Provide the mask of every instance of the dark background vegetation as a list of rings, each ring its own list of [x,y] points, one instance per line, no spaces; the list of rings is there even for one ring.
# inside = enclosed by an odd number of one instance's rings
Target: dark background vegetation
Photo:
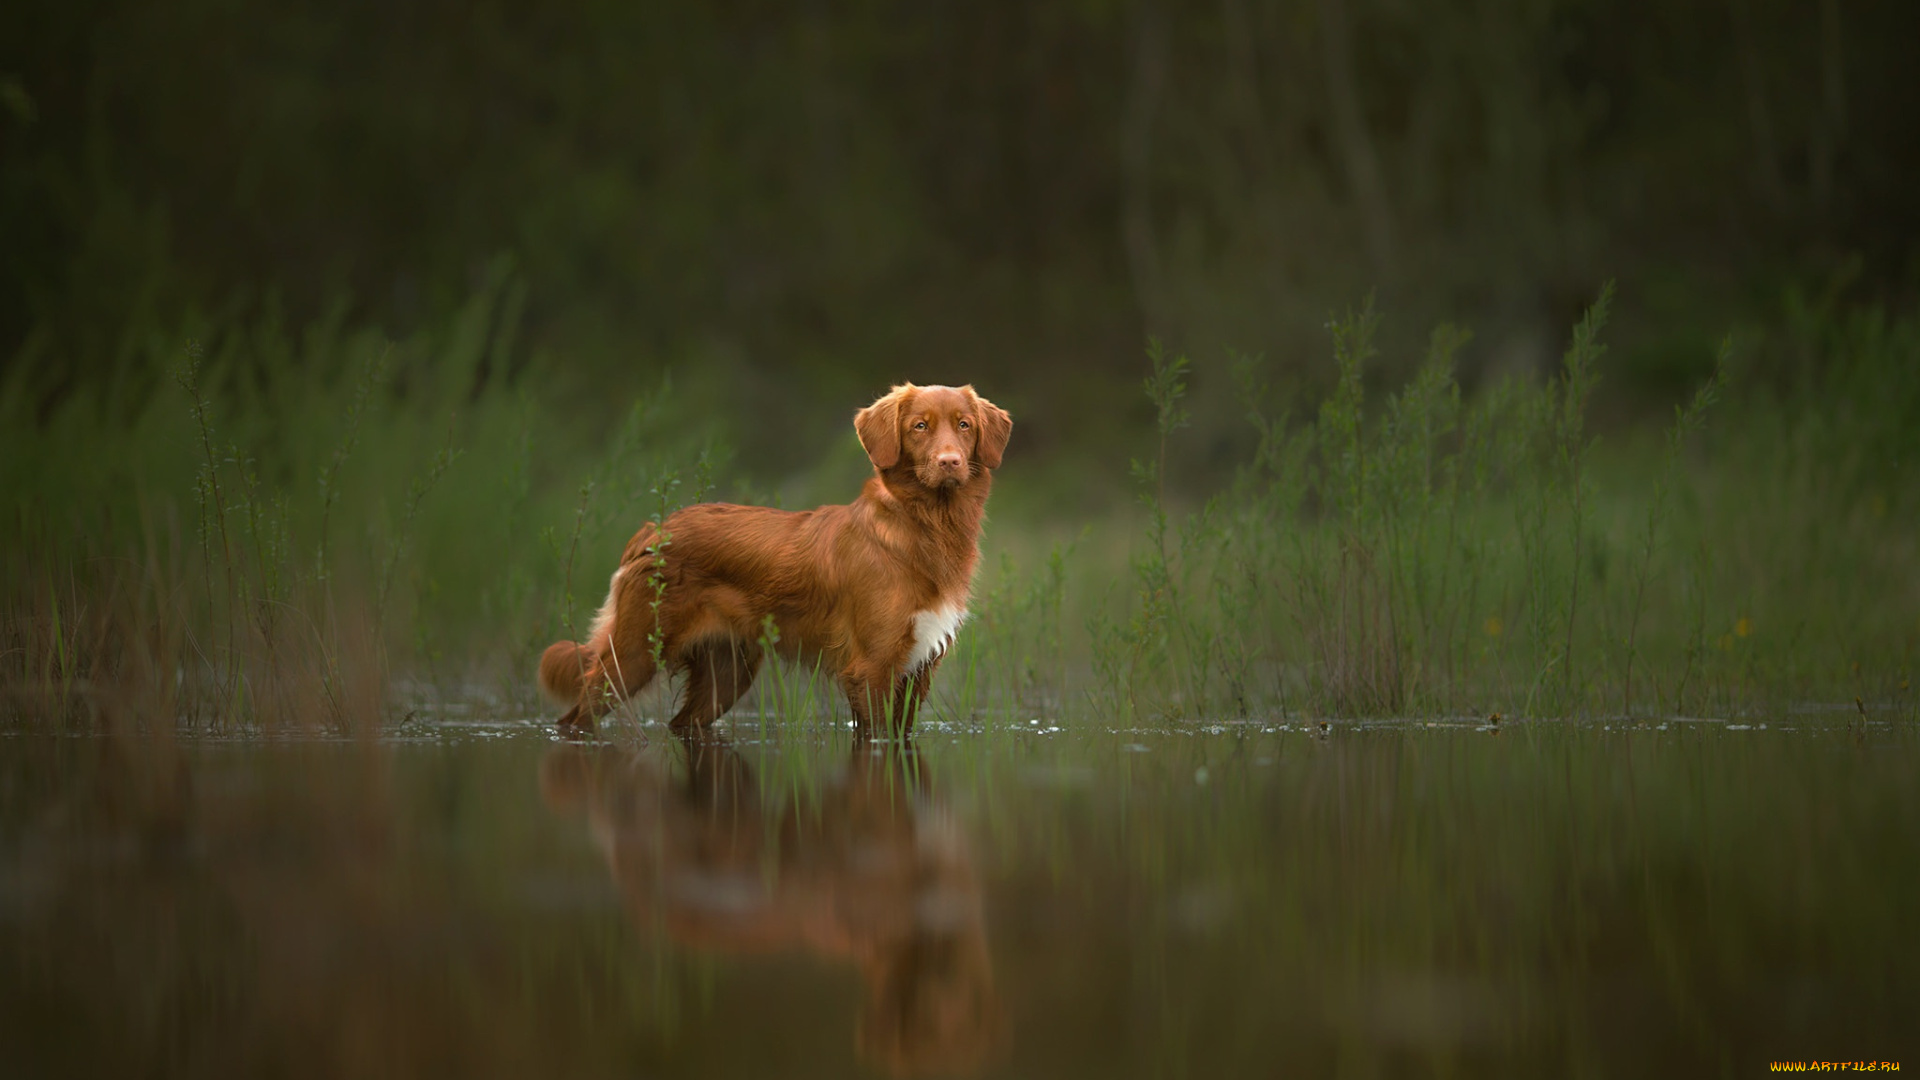
[[[1206,3],[419,3],[21,0],[0,13],[0,362],[42,413],[92,383],[160,379],[151,333],[272,318],[298,328],[330,313],[399,337],[450,318],[504,259],[525,292],[501,378],[535,371],[542,393],[600,430],[663,369],[724,385],[743,467],[764,475],[809,459],[851,408],[895,379],[973,381],[1018,412],[1023,449],[1042,454],[1110,443],[1116,411],[1145,420],[1135,389],[1148,333],[1202,358],[1197,391],[1206,402],[1208,359],[1228,345],[1259,353],[1302,384],[1327,386],[1325,315],[1377,288],[1389,342],[1416,340],[1443,317],[1477,332],[1461,363],[1469,386],[1484,371],[1546,369],[1603,280],[1621,280],[1611,398],[1666,403],[1710,366],[1712,342],[1734,321],[1766,318],[1786,285],[1846,278],[1857,294],[1905,299],[1916,267],[1919,84],[1911,65],[1920,9],[1903,2],[1501,0],[1443,5],[1380,0]]]

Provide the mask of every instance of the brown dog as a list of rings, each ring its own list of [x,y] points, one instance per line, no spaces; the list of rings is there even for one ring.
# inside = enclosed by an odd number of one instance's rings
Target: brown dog
[[[763,624],[770,616],[777,631],[776,651],[785,658],[819,663],[837,675],[860,729],[871,732],[875,718],[909,729],[935,670],[965,619],[992,469],[999,467],[1013,425],[1008,414],[967,387],[901,385],[856,414],[854,427],[876,470],[852,504],[799,512],[726,504],[696,504],[643,527],[629,542],[585,644],[557,641],[541,657],[540,684],[556,700],[573,706],[558,722],[563,729],[589,728],[617,699],[640,692],[656,674],[655,645],[669,671],[688,674],[685,700],[671,727],[706,726],[729,709],[748,688],[763,658]]]

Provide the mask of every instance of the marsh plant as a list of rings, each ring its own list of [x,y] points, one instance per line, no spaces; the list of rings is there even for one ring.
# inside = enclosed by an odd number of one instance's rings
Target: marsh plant
[[[0,397],[9,442],[0,467],[13,502],[7,523],[3,678],[10,696],[31,702],[25,714],[67,724],[138,716],[142,723],[308,725],[350,730],[377,727],[390,710],[395,676],[442,680],[529,666],[533,651],[572,617],[570,577],[605,579],[626,535],[650,514],[670,512],[686,475],[697,492],[708,484],[716,447],[661,419],[667,385],[637,405],[607,451],[591,447],[531,398],[508,364],[518,290],[500,273],[454,321],[400,341],[331,318],[296,336],[271,319],[219,333],[203,325],[184,346],[157,335],[122,379],[64,399],[42,417],[17,377]],[[536,538],[557,532],[567,490],[584,491],[568,525],[583,557],[561,561]],[[578,485],[552,484],[552,475],[586,472]]]
[[[1806,677],[1815,624],[1838,616],[1829,594],[1855,600],[1850,625],[1822,629],[1884,674],[1865,699],[1907,713],[1916,604],[1909,585],[1872,598],[1864,564],[1914,569],[1912,540],[1879,526],[1893,515],[1889,464],[1911,459],[1913,439],[1893,413],[1917,402],[1910,365],[1919,354],[1911,324],[1807,314],[1803,360],[1787,369],[1807,395],[1864,422],[1841,432],[1816,408],[1793,416],[1763,386],[1745,399],[1751,421],[1719,435],[1708,426],[1728,395],[1735,346],[1723,339],[1707,376],[1675,411],[1657,447],[1626,446],[1601,468],[1588,412],[1600,378],[1611,285],[1576,325],[1557,371],[1537,383],[1508,378],[1465,396],[1455,370],[1467,333],[1442,325],[1405,386],[1373,402],[1365,389],[1381,319],[1370,302],[1329,321],[1335,384],[1308,422],[1271,412],[1259,357],[1229,357],[1255,448],[1229,488],[1182,512],[1169,501],[1165,479],[1168,444],[1183,426],[1188,361],[1151,342],[1145,391],[1160,421],[1150,457],[1133,465],[1143,520],[1133,546],[1131,588],[1091,616],[1091,699],[1097,711],[1174,718],[1269,712],[1348,716],[1509,712],[1528,716],[1742,709],[1778,696],[1844,692],[1831,673],[1859,673],[1861,660],[1828,661],[1828,679]],[[1798,633],[1762,650],[1757,607],[1799,612]],[[1773,522],[1729,497],[1750,489],[1769,492]],[[1858,628],[1876,623],[1899,631],[1873,647]],[[1852,511],[1834,505],[1853,486]],[[1862,454],[1856,436],[1884,456]]]
[[[1247,449],[1228,481],[1184,467],[1195,364],[1152,340],[1142,389],[1154,419],[1129,473],[1133,516],[1089,525],[1000,512],[988,534],[970,619],[946,659],[930,715],[980,725],[1051,718],[1168,721],[1282,716],[1704,714],[1836,701],[1867,715],[1914,716],[1913,653],[1920,640],[1920,503],[1910,474],[1920,449],[1920,323],[1843,303],[1838,289],[1788,295],[1780,327],[1722,340],[1663,425],[1610,425],[1603,443],[1589,414],[1603,378],[1610,289],[1580,319],[1553,374],[1463,388],[1457,369],[1471,336],[1442,325],[1397,390],[1379,389],[1380,314],[1370,301],[1328,320],[1330,390],[1310,408],[1277,408],[1272,384],[1287,382],[1256,354],[1225,357]],[[272,317],[234,328],[199,321],[144,341],[120,378],[44,403],[16,375],[0,388],[0,477],[8,494],[0,681],[20,714],[48,723],[304,724],[371,731],[396,711],[396,684],[481,696],[536,716],[531,671],[545,642],[582,635],[629,536],[686,504],[739,490],[719,431],[665,378],[629,389],[595,427],[541,393],[543,360],[514,354],[521,288],[499,267],[459,317],[399,340],[335,316],[294,334]],[[832,673],[769,662],[743,712],[788,725],[841,721]],[[668,679],[623,710],[632,723],[670,711]]]

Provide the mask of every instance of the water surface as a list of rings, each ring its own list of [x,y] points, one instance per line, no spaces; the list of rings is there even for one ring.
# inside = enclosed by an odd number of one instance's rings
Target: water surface
[[[380,738],[0,736],[0,1030],[11,1075],[998,1076],[1756,1074],[1773,1059],[1916,1060],[1920,894],[1920,743],[1912,726],[1810,710],[1734,721],[1119,724],[998,718],[927,724],[912,743],[860,744],[830,722],[733,718],[711,739],[685,744],[657,726],[615,729],[601,745],[557,743],[536,721],[485,709],[443,709]]]

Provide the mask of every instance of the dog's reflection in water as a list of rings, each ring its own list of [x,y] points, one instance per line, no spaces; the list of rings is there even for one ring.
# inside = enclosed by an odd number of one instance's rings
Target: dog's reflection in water
[[[678,944],[732,953],[797,949],[857,967],[867,988],[855,1039],[864,1059],[892,1073],[965,1072],[980,1065],[1001,1040],[1004,1024],[994,989],[980,894],[968,844],[952,812],[932,796],[919,755],[910,745],[855,742],[845,771],[798,798],[786,791],[768,808],[747,763],[723,737],[702,732],[680,737],[678,752],[664,755],[604,748],[560,746],[543,759],[540,780],[546,802],[556,813],[583,813],[633,918],[644,928],[657,921]]]

